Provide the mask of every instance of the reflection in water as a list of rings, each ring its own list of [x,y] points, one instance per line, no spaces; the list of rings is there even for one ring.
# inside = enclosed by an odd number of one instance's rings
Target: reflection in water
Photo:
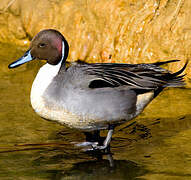
[[[24,65],[15,71],[11,71],[7,69],[7,65],[22,54],[20,50],[10,46],[0,46],[0,179],[40,179],[107,179],[132,179],[139,177],[150,179],[191,179],[191,143],[190,139],[191,135],[191,89],[173,89],[164,91],[161,95],[157,97],[134,122],[127,123],[119,127],[115,131],[111,145],[111,151],[113,154],[114,167],[111,167],[106,155],[103,155],[102,159],[83,153],[72,144],[74,142],[80,142],[84,141],[84,134],[78,131],[70,129],[55,123],[43,120],[34,113],[30,105],[29,96],[32,82],[36,73],[34,66],[39,66],[32,62],[28,65]],[[101,133],[104,137],[105,132]]]
[[[133,162],[124,160],[114,160],[114,166],[112,167],[111,168],[107,160],[101,159],[103,160],[98,160],[83,162],[77,163],[69,170],[65,172],[60,172],[59,175],[60,178],[73,179],[114,179],[112,180],[119,179],[134,179],[145,174],[147,171]],[[57,175],[53,177],[57,177]]]
[[[36,145],[30,145],[33,149],[33,151],[29,150],[23,151],[17,151],[10,153],[6,154],[1,152],[1,165],[0,172],[2,172],[0,175],[1,178],[10,177],[16,179],[17,177],[25,179],[32,177],[36,179],[85,179],[135,179],[136,177],[143,176],[148,171],[142,167],[134,162],[126,160],[114,160],[111,154],[92,154],[82,153],[69,147],[69,144],[62,146],[58,145],[54,147],[48,146],[44,149],[39,150],[40,146],[35,148]],[[6,162],[6,166],[4,163],[4,166],[2,162]]]

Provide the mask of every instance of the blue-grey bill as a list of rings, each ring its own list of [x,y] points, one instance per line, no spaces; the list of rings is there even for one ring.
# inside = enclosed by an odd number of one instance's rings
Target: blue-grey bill
[[[16,61],[12,62],[14,63],[9,64],[8,68],[15,68],[21,65],[34,59],[31,55],[30,50],[27,50],[29,51],[25,51],[27,52],[20,58]]]

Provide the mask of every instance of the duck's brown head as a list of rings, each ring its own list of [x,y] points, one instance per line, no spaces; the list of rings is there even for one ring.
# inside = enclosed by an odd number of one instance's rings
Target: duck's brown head
[[[9,65],[9,68],[14,68],[19,66],[25,63],[35,59],[42,60],[47,60],[47,64],[48,63],[52,65],[57,65],[60,61],[65,62],[67,58],[69,50],[69,47],[67,42],[64,37],[59,31],[52,29],[47,29],[39,32],[32,40],[30,45],[29,50],[27,50],[23,56]]]

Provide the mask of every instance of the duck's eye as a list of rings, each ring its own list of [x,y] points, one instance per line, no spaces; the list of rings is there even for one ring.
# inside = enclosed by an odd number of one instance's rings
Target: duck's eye
[[[44,43],[40,43],[38,46],[41,48],[46,46],[46,44]]]

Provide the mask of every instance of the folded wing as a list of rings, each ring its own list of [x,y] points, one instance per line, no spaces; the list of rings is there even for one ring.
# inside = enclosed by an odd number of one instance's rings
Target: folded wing
[[[115,87],[123,86],[127,86],[130,88],[134,89],[151,90],[155,90],[159,88],[160,87],[173,87],[182,86],[184,85],[184,81],[183,79],[184,75],[180,75],[185,69],[187,65],[187,61],[186,63],[182,69],[175,73],[171,73],[171,72],[165,69],[160,67],[160,65],[161,65],[178,61],[179,60],[173,60],[169,61],[150,64],[130,64],[108,63],[103,63],[87,64],[83,64],[81,65],[84,69],[86,73],[93,76],[94,77],[90,83],[89,86],[91,88]]]

